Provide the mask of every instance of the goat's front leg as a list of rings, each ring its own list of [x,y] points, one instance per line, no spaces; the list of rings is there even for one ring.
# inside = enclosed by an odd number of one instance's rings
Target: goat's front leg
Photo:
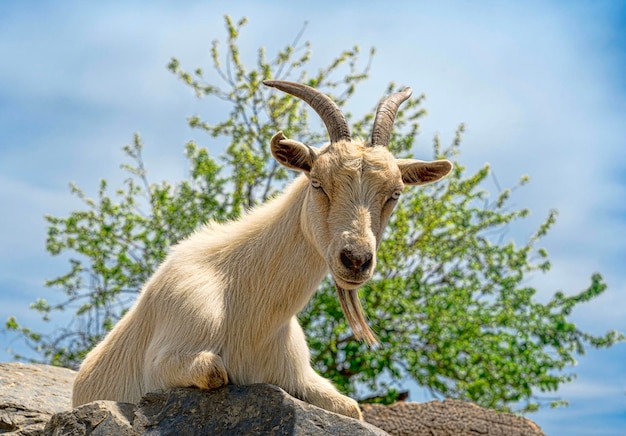
[[[281,374],[276,374],[275,379],[271,382],[277,384],[291,394],[300,399],[323,409],[357,419],[362,420],[362,415],[358,403],[353,399],[341,394],[329,380],[317,374],[311,366],[309,349],[302,328],[294,317],[277,338],[273,345],[273,349],[267,350],[275,356],[282,356],[283,362],[282,368],[289,369]]]
[[[228,376],[222,360],[219,355],[209,351],[203,351],[196,353],[183,353],[177,350],[160,350],[158,354],[150,366],[151,370],[146,379],[146,390],[167,389],[173,387],[188,387],[193,386],[204,389],[214,389],[228,384]]]
[[[331,382],[318,374],[311,368],[307,375],[305,389],[301,396],[302,400],[321,408],[353,418],[360,420],[363,419],[359,405],[355,400],[340,393]]]

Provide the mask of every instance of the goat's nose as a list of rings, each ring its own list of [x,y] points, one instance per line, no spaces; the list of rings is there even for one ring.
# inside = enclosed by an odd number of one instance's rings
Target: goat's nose
[[[349,250],[343,249],[340,254],[340,258],[343,265],[347,268],[355,272],[363,272],[369,269],[372,263],[373,255],[369,252],[360,254],[356,254]]]

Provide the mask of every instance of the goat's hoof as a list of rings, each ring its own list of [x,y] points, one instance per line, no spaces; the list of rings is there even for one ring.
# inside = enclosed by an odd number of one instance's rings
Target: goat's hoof
[[[225,385],[228,383],[228,376],[224,364],[219,356],[211,352],[202,352],[197,355],[194,364],[194,371],[195,385],[200,388],[205,389],[215,389]]]
[[[360,421],[363,421],[363,416],[360,408],[357,404],[355,407],[350,410],[348,415],[347,416],[351,417]]]
[[[223,374],[219,374],[215,373],[213,374],[209,374],[206,381],[206,386],[203,386],[204,389],[215,389],[223,386],[228,383],[228,378],[224,370]]]
[[[360,408],[357,402],[351,398],[347,398],[340,406],[339,410],[336,410],[336,412],[345,416],[356,419],[362,421],[363,419],[362,413]]]

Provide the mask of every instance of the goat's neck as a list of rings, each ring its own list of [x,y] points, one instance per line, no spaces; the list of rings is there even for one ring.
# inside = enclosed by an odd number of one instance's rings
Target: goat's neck
[[[266,322],[274,324],[281,324],[287,321],[304,307],[327,272],[326,262],[312,243],[305,236],[302,230],[301,217],[303,206],[308,190],[308,179],[301,175],[279,197],[254,210],[237,223],[233,231],[240,232],[225,260],[236,266],[237,272],[231,275],[234,279],[231,289],[250,310],[250,316],[257,314],[273,314]]]

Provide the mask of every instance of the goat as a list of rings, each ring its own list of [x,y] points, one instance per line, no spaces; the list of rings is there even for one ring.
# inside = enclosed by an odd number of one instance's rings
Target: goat
[[[427,162],[409,159],[395,159],[387,148],[393,124],[399,105],[411,96],[410,88],[386,97],[378,105],[370,142],[352,139],[346,119],[334,102],[321,92],[305,85],[282,81],[264,81],[265,85],[279,89],[303,100],[315,110],[324,122],[331,142],[319,150],[288,138],[280,131],[272,137],[270,147],[274,158],[284,166],[302,172],[279,196],[254,209],[238,220],[222,224],[210,223],[175,245],[143,289],[135,304],[97,346],[84,358],[73,386],[73,406],[97,400],[111,400],[135,403],[147,392],[175,387],[193,386],[204,389],[215,389],[228,383],[241,384],[266,383],[275,384],[294,396],[324,409],[358,419],[363,417],[356,401],[339,393],[332,383],[315,372],[310,363],[310,354],[303,331],[296,318],[329,270],[334,280],[343,311],[356,338],[374,344],[377,340],[364,318],[357,291],[371,277],[376,263],[376,250],[386,224],[405,185],[419,185],[439,180],[450,172],[452,164],[446,160]]]

